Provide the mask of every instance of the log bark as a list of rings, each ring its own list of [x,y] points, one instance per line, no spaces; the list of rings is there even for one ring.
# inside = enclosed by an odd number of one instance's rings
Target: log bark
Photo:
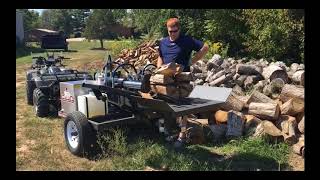
[[[305,155],[304,151],[305,147],[304,139],[299,139],[298,143],[297,143],[292,146],[293,152],[303,157],[304,157],[304,153]]]
[[[288,76],[285,70],[284,70],[280,67],[275,65],[271,65],[267,67],[263,69],[263,70],[262,74],[265,79],[270,79],[270,81],[271,81],[276,78],[280,78],[286,83],[288,80]]]
[[[174,81],[172,77],[170,76],[169,76],[162,74],[156,74],[150,77],[150,82],[156,84],[169,84],[174,83]]]
[[[259,92],[263,92],[263,88],[265,87],[268,82],[267,80],[262,80],[260,81],[256,84],[254,85],[254,89]]]
[[[302,104],[298,102],[293,99],[291,99],[289,100],[283,104],[280,108],[281,110],[281,114],[283,114],[293,116],[298,115],[296,114],[300,113],[304,111],[304,104]]]
[[[237,85],[242,86],[247,77],[247,75],[241,75],[235,80],[236,84],[239,84]]]
[[[231,137],[237,137],[242,136],[244,128],[245,118],[245,116],[240,112],[233,111],[229,111],[227,115],[227,121],[228,121],[227,125],[227,129],[226,136]]]
[[[236,84],[232,89],[232,90],[235,94],[240,96],[244,95],[244,93],[242,89],[239,85]]]
[[[284,102],[286,102],[292,98],[298,102],[300,103],[304,103],[304,88],[301,86],[300,88],[299,86],[286,84],[282,89],[280,96],[280,99]]]
[[[298,70],[299,66],[300,65],[296,63],[292,63],[290,67],[290,70],[294,73]]]
[[[226,78],[228,77],[226,75],[222,75],[222,76],[209,83],[210,86],[218,86],[222,84],[230,78]]]
[[[258,75],[262,73],[262,68],[258,66],[253,65],[237,64],[236,68],[236,72],[239,74],[244,75]]]
[[[191,81],[193,79],[192,76],[191,72],[182,72],[176,75],[175,76],[175,80],[179,82],[186,81]]]
[[[218,72],[217,73],[210,76],[207,81],[210,82],[211,82],[226,74],[224,70],[222,70]]]
[[[190,72],[195,73],[202,73],[202,71],[201,67],[200,67],[196,65],[192,65],[190,68]]]
[[[253,91],[249,98],[247,103],[250,104],[251,102],[260,103],[276,103],[276,102],[267,96],[257,91]]]
[[[262,121],[262,120],[252,115],[245,115],[246,120],[245,124],[244,131],[246,135],[250,135],[254,134],[255,131],[257,127]]]
[[[166,85],[168,86],[158,85],[151,85],[151,89],[153,92],[162,94],[175,97],[179,97],[179,92],[177,87],[176,86]]]
[[[168,76],[174,76],[174,75],[182,72],[181,65],[180,65],[176,63],[170,63],[163,65],[158,69],[157,69],[155,73],[158,74],[162,74]]]
[[[284,141],[287,143],[292,145],[293,144],[296,142],[297,138],[295,129],[297,129],[297,125],[296,118],[291,116],[285,115],[281,115],[278,122],[277,123],[277,127],[281,128],[284,137]]]
[[[265,119],[274,120],[278,119],[280,110],[279,105],[275,103],[250,103],[249,105],[249,109],[248,113],[256,116],[262,119]]]
[[[299,84],[300,85],[304,86],[304,70],[298,70],[300,71],[296,71],[292,76],[292,79],[294,82]]]
[[[203,85],[204,84],[204,80],[202,79],[198,79],[193,82],[197,85]]]
[[[208,62],[207,65],[207,71],[211,71],[212,69],[216,70],[214,69],[218,69],[219,66],[212,62]]]
[[[304,133],[304,128],[305,130],[304,125],[304,116],[300,121],[298,125],[298,130],[302,133]]]
[[[194,76],[194,79],[200,79],[205,80],[207,76],[207,74],[205,73],[196,73],[192,76]]]
[[[240,111],[243,109],[244,105],[244,103],[240,100],[239,95],[238,97],[235,93],[231,92],[225,103],[222,105],[221,106],[222,109],[227,111],[231,110]]]
[[[178,88],[179,94],[179,96],[182,97],[188,97],[191,92],[192,92],[193,88],[192,84],[188,83],[181,83],[181,82],[177,84],[179,89]]]

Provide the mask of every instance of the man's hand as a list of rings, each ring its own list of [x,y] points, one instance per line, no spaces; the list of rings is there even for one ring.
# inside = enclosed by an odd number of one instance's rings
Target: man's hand
[[[191,65],[192,64],[193,64],[197,62],[199,60],[205,56],[209,49],[208,45],[206,44],[204,44],[202,48],[198,51],[192,59]]]

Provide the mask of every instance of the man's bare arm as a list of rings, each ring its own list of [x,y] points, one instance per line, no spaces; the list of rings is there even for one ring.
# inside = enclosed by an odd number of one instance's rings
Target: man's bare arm
[[[209,49],[208,45],[206,44],[204,44],[202,48],[198,51],[192,59],[192,64],[193,64],[205,56]]]
[[[157,66],[158,68],[162,66],[163,62],[162,58],[159,56],[157,62]]]

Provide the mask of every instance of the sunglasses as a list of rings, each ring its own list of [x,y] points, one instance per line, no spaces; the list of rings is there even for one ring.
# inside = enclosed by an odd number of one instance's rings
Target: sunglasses
[[[175,30],[169,31],[169,33],[175,33],[179,31],[179,29]]]

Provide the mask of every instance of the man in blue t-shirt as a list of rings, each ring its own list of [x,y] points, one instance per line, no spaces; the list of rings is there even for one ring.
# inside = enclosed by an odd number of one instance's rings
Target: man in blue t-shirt
[[[157,67],[159,67],[163,64],[167,64],[171,62],[175,62],[183,66],[184,71],[190,71],[190,66],[199,60],[204,57],[208,50],[208,46],[204,43],[189,36],[180,33],[180,24],[178,18],[170,18],[167,22],[167,26],[169,37],[164,38],[160,41],[159,52],[159,57],[157,63]],[[192,51],[198,51],[195,55],[191,60],[191,64],[190,64],[190,60]]]
[[[196,62],[205,56],[208,50],[208,46],[204,43],[189,36],[183,35],[185,34],[180,34],[180,24],[178,18],[169,18],[166,24],[169,36],[164,38],[160,41],[159,51],[159,55],[157,63],[157,67],[159,67],[163,64],[167,64],[173,62],[177,63],[183,66],[183,71],[187,72],[190,71],[190,65]],[[177,120],[181,129],[181,131],[177,140],[174,145],[176,147],[180,147],[185,143],[186,137],[187,115],[182,117],[178,117]],[[191,60],[191,64],[190,61],[192,51],[198,51]]]

